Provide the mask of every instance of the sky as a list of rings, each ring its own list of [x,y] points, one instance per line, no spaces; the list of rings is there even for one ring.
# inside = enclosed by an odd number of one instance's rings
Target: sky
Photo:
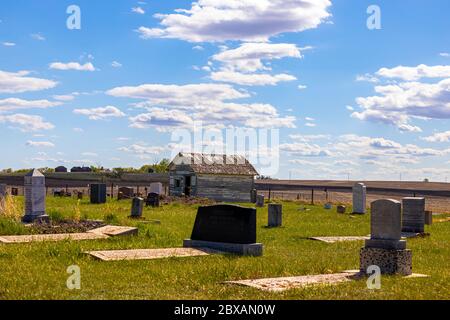
[[[206,153],[226,153],[231,143],[226,132],[244,132],[258,137],[257,142],[249,138],[248,150],[259,172],[280,179],[424,180],[446,182],[450,173],[450,2],[446,0],[371,0],[269,0],[127,1],[2,0],[0,9],[0,168],[21,168],[93,165],[107,167],[138,167],[172,157],[177,151],[188,151],[192,146]],[[203,141],[193,140],[200,131]],[[273,137],[268,144],[263,134]]]

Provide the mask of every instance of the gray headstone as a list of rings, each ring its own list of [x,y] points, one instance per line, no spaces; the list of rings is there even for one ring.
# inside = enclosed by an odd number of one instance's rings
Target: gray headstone
[[[0,184],[0,210],[2,210],[4,206],[5,199],[7,194],[7,185],[5,184]]]
[[[337,213],[340,214],[345,214],[346,212],[346,206],[342,205],[338,205],[337,208]]]
[[[264,207],[264,195],[257,195],[256,200],[256,207]]]
[[[282,225],[282,205],[280,204],[269,204],[268,209],[268,226],[271,227],[281,227]]]
[[[425,211],[425,224],[428,225],[432,225],[433,221],[433,212],[431,211]]]
[[[119,187],[118,192],[118,200],[127,199],[129,199],[133,198],[134,194],[134,189],[129,187]]]
[[[372,202],[371,207],[371,239],[366,241],[366,247],[389,249],[406,249],[406,242],[401,240],[401,233],[402,229],[401,218],[401,202],[394,200],[387,200],[383,199]]]
[[[25,199],[25,215],[23,218],[23,222],[33,222],[37,220],[48,220],[48,217],[45,212],[45,200],[46,196],[45,181],[45,176],[38,170],[34,169],[24,177]]]
[[[139,218],[142,217],[143,210],[144,206],[144,199],[142,198],[136,197],[132,199],[131,217],[135,218]]]
[[[0,184],[0,199],[6,197],[7,189],[7,185],[5,184]]]
[[[256,203],[257,191],[256,189],[252,189],[251,192],[251,197],[250,195],[251,201],[251,203]]]
[[[162,183],[158,183],[160,182],[156,183],[151,183],[150,186],[149,193],[154,193],[160,195],[164,194],[163,193],[163,187]]]
[[[425,198],[408,198],[402,198],[403,210],[403,215],[402,232],[424,233],[425,215]]]
[[[356,183],[353,187],[353,213],[358,214],[365,214],[366,212],[366,186],[362,183]]]

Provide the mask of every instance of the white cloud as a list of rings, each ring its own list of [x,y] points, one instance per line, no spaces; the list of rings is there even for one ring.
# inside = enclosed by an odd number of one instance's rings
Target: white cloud
[[[84,152],[80,154],[83,156],[88,157],[98,157],[98,154],[93,152]]]
[[[143,8],[139,7],[134,7],[130,10],[134,13],[141,14],[145,14],[145,10]]]
[[[226,70],[237,70],[241,72],[254,72],[260,70],[269,70],[270,68],[264,65],[262,61],[269,60],[277,60],[288,57],[295,58],[301,58],[302,56],[299,48],[294,44],[281,43],[277,44],[271,43],[245,43],[235,49],[225,50],[213,56],[212,59],[223,63]]]
[[[203,51],[204,49],[202,46],[198,45],[194,46],[192,49],[194,50]]]
[[[450,78],[450,66],[439,65],[437,66],[429,66],[422,64],[415,67],[410,67],[400,66],[392,68],[383,68],[379,70],[376,74],[379,76],[387,78],[394,78],[401,79],[407,81],[415,81],[424,78]]]
[[[125,117],[127,115],[121,111],[117,108],[113,106],[105,106],[107,107],[102,107],[90,109],[77,109],[73,110],[73,113],[86,116],[91,120],[102,120],[106,119],[111,118]]]
[[[118,87],[107,91],[107,94],[116,97],[124,97],[142,99],[146,99],[152,104],[164,106],[176,105],[177,106],[191,106],[196,104],[200,104],[218,100],[223,101],[249,97],[248,93],[242,92],[235,89],[232,86],[223,84],[193,84],[181,86],[177,85],[146,84],[135,87]]]
[[[13,128],[17,128],[24,132],[28,132],[44,130],[49,130],[54,128],[54,125],[48,122],[45,122],[43,118],[39,116],[20,114],[15,114],[11,115],[0,115],[0,123],[5,123],[10,124]]]
[[[151,147],[140,144],[133,144],[128,147],[122,147],[117,150],[138,155],[156,155],[160,153],[165,151],[165,147],[155,146],[151,146]]]
[[[316,144],[297,142],[293,143],[280,144],[280,150],[288,152],[293,155],[297,156],[306,157],[325,157],[333,155],[330,151]]]
[[[426,137],[422,137],[421,139],[425,141],[432,142],[450,142],[450,131],[445,131],[447,132],[442,132],[436,133],[430,136]]]
[[[358,75],[357,74],[356,81],[361,82],[365,82],[378,83],[380,80],[376,77],[372,75],[367,73],[367,74],[362,75]]]
[[[84,129],[80,128],[73,128],[73,131],[79,133],[80,133],[84,132]]]
[[[316,140],[328,140],[332,137],[329,135],[310,135],[292,134],[294,135],[289,135],[289,138],[293,139],[291,140],[296,140],[304,142],[308,142]]]
[[[119,68],[122,67],[122,64],[116,61],[113,61],[111,64],[111,66],[115,68]]]
[[[298,85],[298,89],[300,90],[304,90],[308,88],[307,87],[306,85]]]
[[[71,101],[75,99],[75,96],[73,95],[55,95],[54,94],[53,99],[60,101]]]
[[[26,145],[32,147],[36,147],[40,148],[45,147],[51,148],[55,147],[55,144],[51,142],[45,141],[32,141],[30,140],[26,142]]]
[[[61,70],[69,70],[84,71],[88,71],[92,72],[96,70],[96,69],[92,63],[90,62],[83,64],[83,65],[77,62],[70,62],[66,63],[58,62],[54,62],[50,64],[50,69]]]
[[[193,125],[193,121],[191,117],[183,111],[177,110],[170,110],[157,108],[149,109],[149,113],[140,114],[137,116],[130,118],[131,125],[129,126],[136,128],[143,129],[151,127],[155,127],[161,131],[165,131],[168,130],[168,127],[190,127]]]
[[[28,71],[20,71],[15,73],[2,71],[0,69],[0,93],[20,93],[32,91],[36,91],[48,89],[55,87],[57,84],[57,82],[50,80],[31,77],[27,76],[31,73]]]
[[[40,41],[45,41],[46,39],[42,34],[38,33],[35,33],[30,35],[33,39]]]
[[[297,134],[290,136],[292,143],[285,143],[281,147],[287,154],[289,163],[303,167],[308,165],[308,169],[303,168],[293,169],[305,179],[347,179],[347,175],[360,179],[382,179],[391,180],[393,176],[397,177],[400,172],[415,179],[431,175],[436,178],[438,172],[442,172],[441,168],[433,168],[425,169],[413,167],[428,158],[436,158],[440,160],[450,154],[450,149],[436,149],[410,144],[404,144],[382,137],[371,137],[352,134],[337,136],[323,136],[323,140],[320,135],[310,137]],[[320,161],[307,159],[310,157],[323,155]],[[317,141],[314,143],[308,143],[313,140]]]
[[[386,156],[406,156],[419,157],[442,156],[449,154],[450,150],[440,150],[429,148],[423,148],[416,145],[410,144],[403,145],[397,142],[383,138],[375,138],[353,135],[344,135],[339,138],[340,142],[335,145],[336,150],[341,151],[348,156],[357,153],[359,158],[367,159],[371,159]]]
[[[444,57],[450,57],[450,53],[444,52],[439,54],[441,55],[439,56]]]
[[[330,0],[230,0],[226,1],[218,0],[200,0],[193,3],[189,10],[177,9],[173,14],[160,14],[155,16],[161,19],[161,28],[148,28],[142,27],[138,30],[143,38],[161,37],[166,38],[175,38],[193,42],[219,42],[231,40],[245,41],[249,42],[254,41],[258,42],[265,41],[274,36],[288,32],[300,32],[308,29],[312,29],[324,22],[331,16],[327,10],[331,5]]]
[[[355,100],[362,110],[351,113],[353,117],[361,120],[374,121],[397,126],[400,131],[421,132],[421,128],[409,123],[413,118],[424,119],[450,119],[450,101],[449,97],[450,87],[450,78],[436,83],[406,82],[398,84],[387,85],[375,87],[375,92],[379,95],[367,97],[360,97]]]
[[[16,43],[10,42],[3,42],[3,44],[2,42],[3,46],[9,47],[13,47],[16,46]]]
[[[251,43],[245,43],[235,49],[226,49],[217,54],[212,57],[213,61],[219,61],[222,65],[220,70],[211,73],[210,78],[215,81],[225,82],[248,86],[256,86],[275,85],[281,82],[296,80],[296,77],[288,74],[279,74],[273,75],[266,73],[255,72],[257,71],[266,70],[271,70],[271,68],[264,64],[265,60],[281,59],[287,57],[301,58],[300,48],[293,44]]]
[[[135,87],[121,87],[110,90],[106,93],[113,96],[144,99],[145,101],[136,104],[136,108],[142,108],[149,111],[130,118],[132,127],[143,128],[153,126],[163,131],[175,126],[186,127],[194,121],[202,121],[205,126],[211,126],[220,127],[238,125],[242,126],[259,127],[265,126],[269,128],[280,127],[294,128],[295,117],[281,117],[274,106],[267,104],[241,104],[227,101],[251,97],[247,92],[239,91],[229,85],[219,84],[197,84],[180,86],[173,85],[148,84]]]
[[[15,98],[9,98],[7,99],[0,100],[0,113],[5,112],[24,109],[30,109],[35,108],[42,109],[59,106],[63,103],[60,102],[56,102],[45,100],[26,100]]]
[[[318,126],[314,123],[306,123],[305,126],[310,127],[315,127]]]
[[[248,74],[230,71],[221,71],[217,72],[211,72],[211,79],[215,81],[225,82],[248,86],[256,86],[275,85],[281,82],[292,81],[296,80],[296,77],[286,74],[279,74],[275,75],[265,74],[257,73],[259,74]]]

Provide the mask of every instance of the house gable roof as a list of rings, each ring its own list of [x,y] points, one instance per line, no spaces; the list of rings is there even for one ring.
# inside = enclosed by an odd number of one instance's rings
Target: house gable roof
[[[185,165],[190,167],[196,174],[212,174],[235,175],[249,175],[253,176],[258,175],[258,173],[253,166],[244,156],[234,155],[217,155],[194,153],[179,153],[169,165],[169,170],[174,170],[175,166],[180,165]]]

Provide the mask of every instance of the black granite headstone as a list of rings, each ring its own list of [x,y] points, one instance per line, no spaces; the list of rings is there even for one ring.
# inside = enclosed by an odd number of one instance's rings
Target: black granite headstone
[[[159,194],[155,193],[149,193],[146,199],[146,206],[157,207],[161,206],[160,205],[159,198]]]
[[[141,218],[142,216],[144,203],[144,199],[137,197],[136,197],[132,199],[132,203],[131,216],[133,218]]]
[[[249,244],[256,243],[256,208],[247,208],[231,205],[214,205],[210,206],[199,207],[192,234],[191,239],[194,240],[240,244]]]
[[[106,203],[106,184],[91,184],[90,198],[90,202],[93,204],[101,204]]]

